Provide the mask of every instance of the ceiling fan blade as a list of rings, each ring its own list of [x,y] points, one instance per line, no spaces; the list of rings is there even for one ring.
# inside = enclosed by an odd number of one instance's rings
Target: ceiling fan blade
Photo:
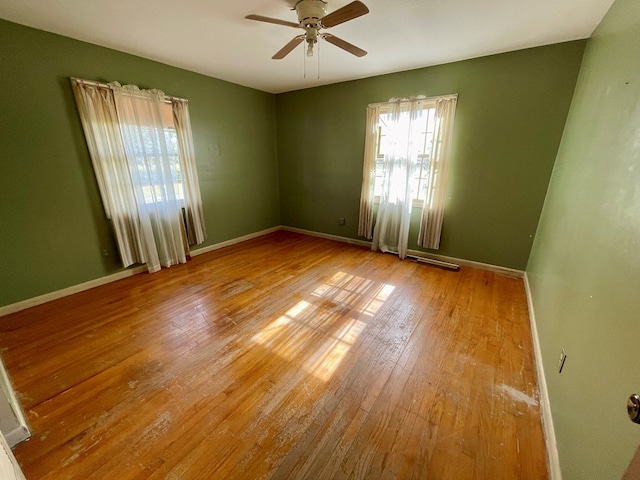
[[[348,4],[341,8],[330,13],[322,18],[321,21],[322,26],[326,28],[332,27],[358,17],[369,13],[369,9],[360,1],[355,1]]]
[[[259,15],[252,14],[245,17],[245,18],[250,20],[254,20],[269,23],[293,27],[299,27],[298,23],[267,17]]]
[[[272,59],[283,59],[287,55],[301,43],[302,43],[304,39],[304,35],[300,35],[295,37],[273,56]]]
[[[368,54],[367,52],[352,44],[333,35],[329,34],[323,34],[322,38],[328,42],[354,55],[358,57],[362,57]]]

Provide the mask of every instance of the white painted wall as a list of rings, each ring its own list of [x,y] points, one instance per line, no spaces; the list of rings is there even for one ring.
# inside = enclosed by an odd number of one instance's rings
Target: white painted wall
[[[7,442],[2,434],[0,434],[0,479],[5,480],[26,480]]]

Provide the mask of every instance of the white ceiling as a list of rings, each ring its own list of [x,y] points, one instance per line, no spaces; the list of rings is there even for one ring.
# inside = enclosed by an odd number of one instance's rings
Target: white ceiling
[[[317,57],[306,63],[307,78],[303,78],[304,66],[303,45],[299,46],[283,60],[272,60],[271,56],[302,30],[243,19],[250,13],[297,22],[296,13],[290,9],[291,0],[107,0],[0,0],[0,18],[144,57],[217,78],[269,92],[276,93],[477,57],[497,53],[589,37],[614,0],[363,0],[370,10],[368,14],[337,26],[327,31],[370,52],[365,57],[357,58],[327,43],[321,44],[319,80]],[[352,0],[329,0],[328,13],[347,4]]]

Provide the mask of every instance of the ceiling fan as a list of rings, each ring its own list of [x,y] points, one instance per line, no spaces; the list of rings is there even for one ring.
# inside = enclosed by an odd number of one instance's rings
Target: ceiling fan
[[[247,19],[304,29],[305,33],[295,37],[271,58],[276,59],[283,59],[301,43],[305,41],[307,45],[306,56],[313,56],[314,45],[320,38],[358,57],[366,56],[367,52],[348,42],[328,33],[320,33],[321,29],[335,26],[368,13],[369,9],[360,1],[354,1],[326,15],[327,2],[323,0],[299,0],[292,9],[296,11],[298,18],[298,23],[252,14],[245,17]]]

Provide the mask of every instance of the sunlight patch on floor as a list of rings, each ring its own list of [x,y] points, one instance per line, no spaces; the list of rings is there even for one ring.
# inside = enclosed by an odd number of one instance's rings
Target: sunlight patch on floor
[[[302,300],[297,303],[285,313],[252,337],[252,341],[268,348],[281,357],[287,360],[300,360],[300,366],[318,378],[326,382],[331,378],[351,348],[368,325],[365,320],[344,315],[342,311],[356,312],[359,316],[373,317],[387,300],[396,287],[392,285],[379,283],[342,272],[337,272],[330,278],[319,285],[309,296],[310,301]],[[328,336],[321,346],[310,354],[305,347],[312,337],[318,335]],[[326,330],[332,331],[327,335]]]
[[[349,350],[366,327],[366,323],[355,319],[349,319],[348,323],[342,327],[339,331],[324,343],[305,364],[305,370],[311,373],[318,378],[326,382],[330,379],[343,360]]]
[[[360,311],[364,314],[370,316],[374,316],[379,310],[382,306],[387,300],[396,287],[388,284],[383,284],[379,289],[377,293]]]
[[[303,300],[298,303],[283,315],[271,323],[251,338],[254,342],[266,345],[270,344],[271,340],[284,332],[287,325],[297,317],[301,312],[310,307],[309,303]]]

